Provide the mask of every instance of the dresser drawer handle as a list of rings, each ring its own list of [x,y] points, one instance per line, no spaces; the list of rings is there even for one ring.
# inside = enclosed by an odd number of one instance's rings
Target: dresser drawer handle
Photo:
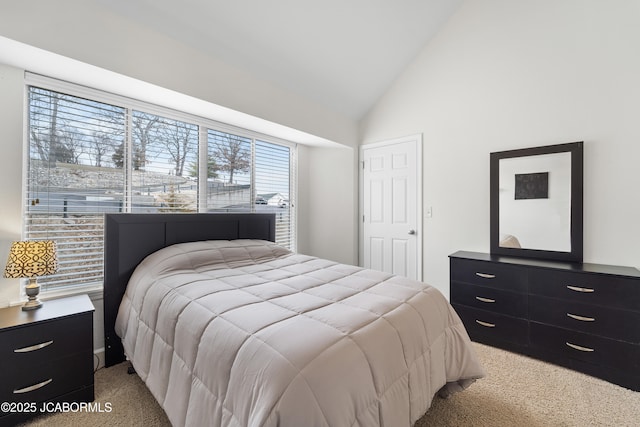
[[[574,349],[584,352],[592,352],[596,351],[594,349],[581,346],[566,342],[566,345]]]
[[[590,317],[586,317],[569,313],[567,313],[567,316],[571,318],[576,320],[588,322],[592,322],[596,320],[595,318]]]
[[[483,326],[492,328],[496,326],[495,324],[490,323],[479,320],[476,319],[475,322]]]
[[[481,278],[492,279],[496,277],[494,274],[490,274],[478,272],[474,273]]]
[[[32,346],[16,349],[13,351],[16,353],[25,353],[35,351],[46,347],[50,345],[55,341],[51,340],[50,341],[39,344],[37,344]]]
[[[486,298],[484,297],[476,296],[475,299],[482,302],[489,303],[494,303],[497,302],[493,299]]]
[[[15,390],[14,389],[13,394],[21,394],[26,393],[37,390],[47,385],[52,382],[52,379],[48,379],[40,383],[20,389]]]
[[[576,286],[567,285],[566,287],[570,290],[578,292],[587,293],[591,293],[595,292],[595,290],[591,288],[576,287]]]

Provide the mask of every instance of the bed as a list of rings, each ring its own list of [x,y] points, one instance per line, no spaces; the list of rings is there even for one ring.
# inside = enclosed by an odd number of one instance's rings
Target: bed
[[[128,359],[174,425],[258,426],[411,426],[427,411],[436,393],[443,397],[465,388],[484,375],[461,321],[440,292],[422,282],[290,252],[275,243],[275,217],[270,214],[162,214],[158,215],[112,214],[105,217],[105,354],[107,367]]]

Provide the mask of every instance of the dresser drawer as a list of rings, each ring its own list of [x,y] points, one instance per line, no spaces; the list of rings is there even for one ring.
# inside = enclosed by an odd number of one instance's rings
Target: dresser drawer
[[[0,359],[5,366],[10,366],[16,369],[24,369],[33,364],[64,357],[79,351],[92,351],[93,341],[92,312],[82,314],[35,324],[31,324],[7,330],[0,333]]]
[[[531,346],[535,349],[554,353],[569,358],[597,365],[602,365],[621,369],[631,369],[630,374],[637,373],[640,368],[640,346],[629,343],[546,325],[535,322],[530,322],[530,334]]]
[[[480,310],[456,304],[452,304],[454,308],[463,322],[468,333],[472,339],[479,337],[485,337],[494,340],[524,345],[528,343],[528,321],[483,310]]]
[[[482,286],[469,285],[464,283],[452,282],[450,291],[451,293],[451,302],[479,309],[490,311],[515,317],[523,318],[527,318],[527,294],[510,292]]]
[[[527,279],[526,270],[521,267],[482,261],[450,258],[450,275],[452,281],[462,282],[491,288],[507,290],[517,292],[527,292]]]
[[[640,311],[640,280],[633,278],[591,273],[563,271],[542,269],[530,269],[530,293],[564,299],[588,304],[601,305],[636,311]]]
[[[93,385],[93,363],[92,352],[86,352],[55,360],[44,359],[39,363],[17,369],[10,368],[2,371],[0,375],[0,401],[23,402],[42,402],[82,387]]]
[[[640,344],[640,312],[635,312],[562,300],[532,295],[529,298],[529,308],[530,320],[555,326],[633,343]]]

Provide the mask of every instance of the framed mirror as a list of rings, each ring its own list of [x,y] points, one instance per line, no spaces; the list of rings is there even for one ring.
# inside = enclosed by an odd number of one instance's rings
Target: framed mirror
[[[583,254],[583,141],[563,144],[490,153],[490,246],[492,254],[578,262],[582,262]]]

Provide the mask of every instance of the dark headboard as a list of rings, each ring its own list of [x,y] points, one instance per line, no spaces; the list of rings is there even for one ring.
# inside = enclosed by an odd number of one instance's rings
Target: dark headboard
[[[115,333],[114,327],[120,304],[130,277],[137,265],[148,255],[160,249],[174,244],[194,241],[213,240],[255,239],[275,241],[275,214],[244,213],[224,214],[105,214],[104,312],[105,346],[105,365],[109,366],[125,361],[124,351],[120,339]]]

